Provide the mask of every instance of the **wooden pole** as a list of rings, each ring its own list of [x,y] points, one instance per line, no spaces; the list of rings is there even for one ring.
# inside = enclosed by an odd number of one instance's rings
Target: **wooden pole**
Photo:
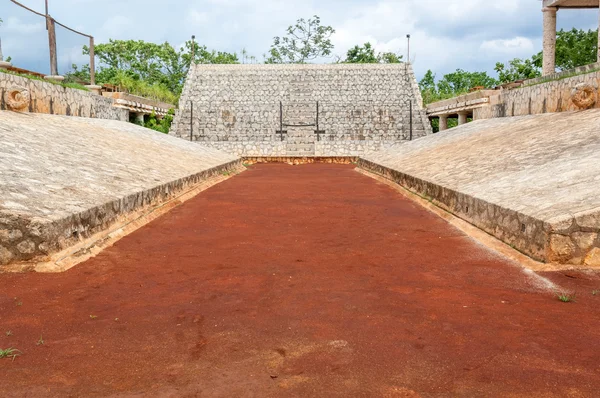
[[[49,44],[50,56],[50,76],[57,76],[58,74],[57,59],[56,40],[55,25],[55,21],[48,14],[46,18],[47,19],[48,31]]]
[[[90,36],[90,45],[89,49],[90,55],[90,85],[95,85],[95,57],[94,42],[94,38]]]

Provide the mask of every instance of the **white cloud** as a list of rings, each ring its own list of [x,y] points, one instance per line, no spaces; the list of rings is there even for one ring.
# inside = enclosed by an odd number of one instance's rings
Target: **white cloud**
[[[484,51],[496,54],[509,55],[513,55],[516,57],[522,54],[532,54],[534,50],[534,44],[531,39],[524,37],[517,37],[510,39],[501,39],[484,41],[479,48]]]
[[[349,48],[370,41],[378,51],[393,51],[406,54],[406,34],[411,33],[411,55],[417,75],[421,76],[430,68],[440,76],[459,68],[470,70],[485,70],[491,73],[496,62],[518,57],[528,57],[541,50],[541,2],[532,0],[306,0],[302,2],[274,0],[63,0],[50,2],[51,14],[61,22],[95,36],[97,43],[112,39],[138,39],[156,42],[184,43],[194,33],[199,43],[221,51],[238,52],[243,48],[259,59],[269,50],[273,37],[285,34],[285,29],[299,18],[308,18],[315,14],[321,17],[323,23],[334,27],[337,31],[333,38],[336,54],[343,57]],[[47,68],[47,41],[43,20],[8,2],[1,11],[5,22],[0,28],[4,46],[9,49],[18,66],[26,67],[42,65]],[[559,27],[589,28],[597,26],[597,10],[561,11],[558,18]],[[59,52],[64,70],[70,61],[78,59],[78,52],[72,49],[86,43],[78,35],[59,33]],[[40,11],[44,4],[38,0],[22,0],[24,4]]]

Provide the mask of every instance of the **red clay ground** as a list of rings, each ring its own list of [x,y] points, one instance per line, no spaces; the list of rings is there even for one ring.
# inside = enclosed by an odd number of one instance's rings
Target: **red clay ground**
[[[600,395],[600,295],[591,295],[600,285],[597,274],[568,273],[544,274],[560,286],[577,290],[577,303],[560,303],[535,275],[527,275],[516,265],[486,250],[438,217],[348,166],[314,164],[298,167],[270,164],[257,166],[209,190],[129,236],[91,260],[63,274],[0,274],[0,348],[15,347],[24,353],[19,358],[0,360],[0,396],[155,396],[250,397],[286,396],[481,397],[596,397]]]

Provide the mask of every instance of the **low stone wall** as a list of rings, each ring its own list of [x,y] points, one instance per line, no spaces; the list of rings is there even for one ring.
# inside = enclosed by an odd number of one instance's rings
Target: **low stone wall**
[[[0,111],[0,232],[0,266],[18,262],[47,261],[54,254],[70,248],[116,224],[131,221],[129,218],[172,199],[211,179],[242,168],[242,161],[237,157],[185,141],[126,122],[61,116]]]
[[[12,74],[0,72],[0,110],[8,110],[7,97],[13,89],[26,90],[30,98],[29,105],[23,110],[33,113],[37,113],[95,118],[127,121],[130,113],[126,110],[114,107],[112,99],[103,97],[87,91],[69,88],[43,81],[30,79]]]
[[[589,66],[582,68],[580,72],[574,71],[568,71],[547,77],[529,80],[524,82],[522,87],[502,90],[498,95],[490,97],[489,105],[474,110],[474,120],[484,119],[561,112],[583,110],[573,102],[573,90],[579,85],[586,84],[591,86],[594,90],[593,104],[588,108],[600,108],[600,97],[598,91],[600,84],[600,63]]]

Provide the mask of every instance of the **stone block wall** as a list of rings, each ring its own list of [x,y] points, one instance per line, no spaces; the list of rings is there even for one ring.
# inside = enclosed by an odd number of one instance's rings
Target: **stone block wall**
[[[411,66],[406,64],[382,65],[369,65],[336,64],[332,65],[198,65],[190,70],[170,134],[242,156],[354,156],[410,139],[410,102],[413,106],[413,139],[430,133],[431,129],[422,106],[422,99]],[[282,124],[287,133],[282,136],[277,134]],[[321,134],[316,134],[317,124]]]
[[[38,113],[96,118],[113,120],[128,121],[129,114],[127,110],[114,107],[112,99],[103,97],[87,91],[69,88],[43,81],[29,79],[24,77],[6,73],[0,73],[0,110],[7,110],[7,96],[10,90],[17,88],[28,90],[30,98],[29,105],[25,110],[34,113]]]
[[[587,67],[580,72],[574,71],[525,81],[522,87],[501,91],[499,95],[490,97],[489,105],[475,110],[474,118],[478,120],[500,117],[520,116],[538,114],[582,110],[579,106],[574,104],[572,99],[573,89],[580,84],[588,84],[594,88],[595,94],[594,104],[589,108],[600,108],[600,98],[598,92],[600,85],[600,70]],[[574,76],[570,76],[576,73],[581,73]]]

